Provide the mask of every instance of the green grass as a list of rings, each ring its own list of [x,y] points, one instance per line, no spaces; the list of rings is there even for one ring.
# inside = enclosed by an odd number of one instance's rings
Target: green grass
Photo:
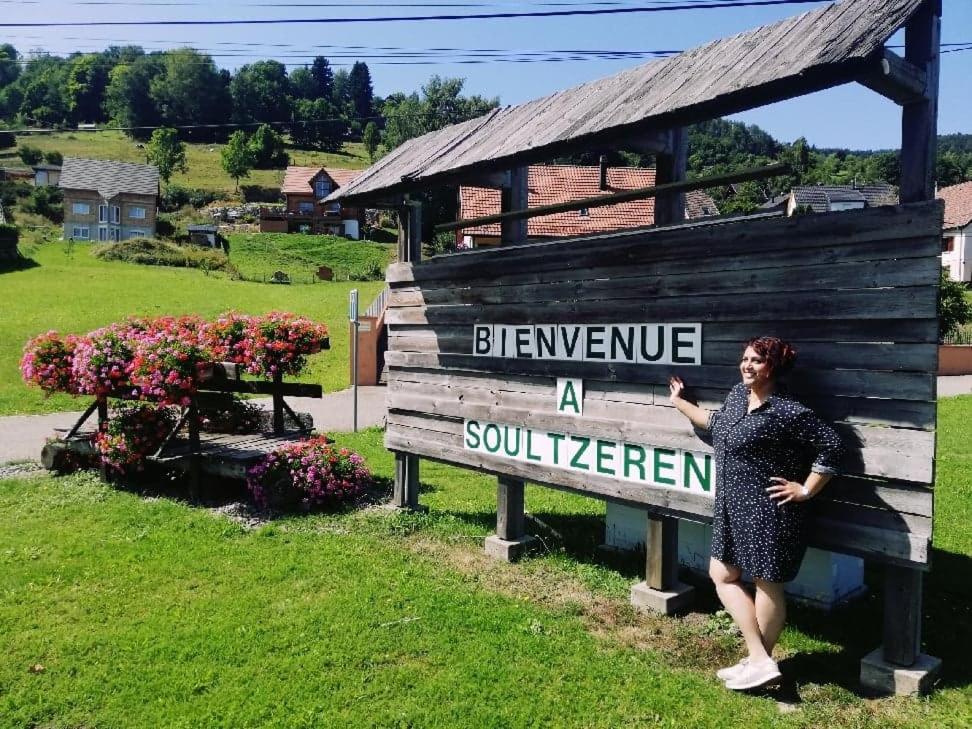
[[[331,268],[337,280],[345,279],[350,275],[359,277],[365,274],[383,272],[395,251],[394,245],[349,240],[339,237],[296,234],[259,233],[255,234],[231,234],[227,236],[230,246],[230,259],[245,278],[267,279],[275,270],[282,270],[288,273],[292,280],[306,282],[316,278],[317,269],[323,265]]]
[[[738,640],[725,637],[710,588],[701,584],[697,611],[683,618],[636,615],[627,604],[626,589],[636,578],[636,562],[607,563],[593,549],[601,535],[602,503],[569,494],[528,486],[527,510],[550,528],[538,527],[547,551],[518,565],[495,564],[482,557],[481,536],[492,531],[496,481],[468,471],[422,462],[423,502],[431,507],[428,514],[401,514],[376,509],[283,518],[252,532],[203,509],[167,497],[147,499],[102,485],[90,476],[0,481],[0,712],[4,727],[194,727],[442,726],[889,727],[962,727],[972,722],[968,564],[972,539],[958,526],[972,519],[972,502],[965,483],[972,418],[972,396],[942,401],[935,570],[926,592],[926,650],[946,660],[943,684],[929,699],[862,699],[853,690],[859,658],[879,642],[880,594],[830,616],[795,608],[781,645],[803,700],[795,712],[780,715],[774,698],[729,694],[712,676],[712,670],[735,654]],[[377,474],[390,479],[394,464],[376,428],[337,439],[363,453]]]
[[[45,399],[39,390],[26,387],[21,381],[18,367],[23,344],[34,335],[54,328],[63,333],[83,333],[128,316],[193,313],[211,317],[230,308],[252,314],[275,310],[289,310],[328,324],[331,334],[331,349],[311,358],[310,364],[300,380],[321,383],[327,391],[342,389],[348,385],[348,330],[346,319],[348,293],[351,288],[359,288],[362,301],[370,302],[383,286],[383,282],[335,282],[306,285],[277,286],[228,280],[220,275],[206,275],[202,271],[101,261],[92,256],[92,245],[75,244],[72,253],[65,243],[48,243],[32,249],[31,255],[38,265],[30,269],[0,273],[0,299],[3,303],[3,315],[0,319],[0,414],[38,413],[83,408],[86,402],[62,394]]]
[[[65,156],[145,163],[144,149],[138,149],[135,142],[120,132],[104,131],[100,132],[69,132],[18,137],[18,144],[26,144],[46,151],[59,151]],[[228,193],[234,192],[235,182],[221,169],[220,144],[188,144],[187,149],[188,172],[175,174],[171,181],[178,184]],[[288,148],[292,164],[304,166],[330,166],[362,170],[370,164],[362,144],[345,144],[344,152],[335,154]],[[264,187],[279,188],[284,170],[253,170],[248,178],[241,179],[241,185],[254,185]],[[20,164],[14,150],[10,150],[4,164]]]

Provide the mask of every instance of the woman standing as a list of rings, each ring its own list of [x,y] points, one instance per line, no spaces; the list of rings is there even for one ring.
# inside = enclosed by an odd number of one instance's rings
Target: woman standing
[[[793,367],[796,350],[776,337],[758,337],[747,342],[740,364],[742,381],[734,387],[719,412],[709,412],[684,399],[685,385],[679,377],[670,378],[670,398],[675,407],[699,429],[709,431],[715,452],[717,477],[710,568],[719,598],[742,632],[749,655],[737,664],[716,672],[729,689],[740,690],[754,688],[776,680],[781,674],[771,654],[785,623],[784,583],[796,577],[806,548],[807,507],[805,503],[823,489],[838,467],[841,445],[838,435],[809,409],[779,392],[779,378]],[[755,582],[755,597],[740,583],[744,572]]]

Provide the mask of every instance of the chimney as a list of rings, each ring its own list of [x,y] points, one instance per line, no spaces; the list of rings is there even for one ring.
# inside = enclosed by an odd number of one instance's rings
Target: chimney
[[[607,179],[607,174],[608,168],[606,155],[601,155],[599,161],[600,173],[599,190],[604,191],[608,190]]]

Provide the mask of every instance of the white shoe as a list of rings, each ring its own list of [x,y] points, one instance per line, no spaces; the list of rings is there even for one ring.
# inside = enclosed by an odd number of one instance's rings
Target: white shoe
[[[732,666],[720,669],[716,673],[717,678],[725,682],[733,679],[739,675],[749,663],[749,658],[745,657],[736,664]]]
[[[726,682],[726,688],[734,690],[744,690],[759,687],[777,679],[782,675],[776,662],[769,658],[758,662],[749,662],[740,673]]]

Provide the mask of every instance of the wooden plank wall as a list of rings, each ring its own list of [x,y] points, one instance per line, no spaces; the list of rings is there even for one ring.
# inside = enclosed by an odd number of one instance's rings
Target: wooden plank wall
[[[932,524],[936,407],[937,301],[942,213],[940,202],[932,202],[802,217],[714,222],[441,256],[419,264],[394,264],[389,270],[389,411],[386,444],[389,449],[642,506],[661,513],[701,520],[711,519],[710,496],[638,485],[607,477],[542,468],[463,449],[463,419],[474,419],[696,451],[709,450],[668,402],[667,378],[678,373],[692,386],[702,405],[716,409],[739,377],[737,366],[742,341],[756,334],[774,334],[795,343],[799,355],[790,390],[837,426],[849,448],[843,472],[817,500],[814,545],[894,563],[927,566]],[[702,364],[677,366],[476,357],[472,354],[473,324],[593,324],[702,322]],[[556,413],[555,393],[557,377],[583,378],[585,389],[583,417]]]

